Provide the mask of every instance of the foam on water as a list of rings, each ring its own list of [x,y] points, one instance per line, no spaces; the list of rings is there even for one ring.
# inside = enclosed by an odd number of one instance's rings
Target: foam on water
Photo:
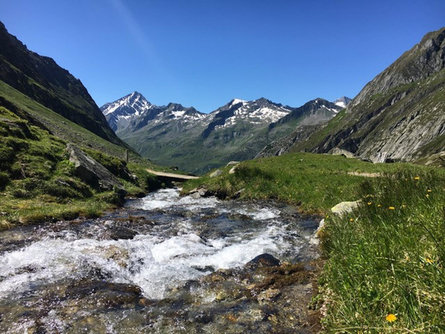
[[[188,196],[180,197],[179,190],[177,189],[163,189],[146,196],[142,200],[135,203],[131,204],[131,207],[138,208],[145,210],[163,209],[167,208],[180,206],[181,207],[187,207],[190,211],[202,208],[212,208],[216,206],[221,202],[214,197],[200,198],[193,198],[192,196]]]
[[[194,279],[218,269],[240,267],[261,253],[269,253],[279,256],[292,249],[297,250],[289,241],[286,225],[277,220],[280,214],[279,209],[235,207],[235,211],[259,221],[268,220],[259,227],[253,230],[248,223],[246,228],[222,235],[217,234],[207,238],[202,238],[196,224],[190,219],[171,221],[166,229],[173,232],[161,234],[156,229],[140,234],[129,240],[119,240],[80,238],[69,229],[56,234],[49,232],[45,237],[22,248],[0,254],[0,299],[15,293],[30,291],[37,286],[46,284],[69,278],[74,280],[98,271],[107,275],[110,281],[117,283],[129,283],[139,285],[147,298],[163,298],[167,290],[183,281]],[[219,208],[217,198],[195,199],[190,197],[180,198],[177,190],[167,189],[148,196],[141,203],[145,210],[172,207],[180,205],[194,210],[208,207]],[[87,227],[94,231],[109,227],[114,221],[100,221]],[[227,207],[220,210],[227,211]],[[212,228],[210,221],[208,227]]]

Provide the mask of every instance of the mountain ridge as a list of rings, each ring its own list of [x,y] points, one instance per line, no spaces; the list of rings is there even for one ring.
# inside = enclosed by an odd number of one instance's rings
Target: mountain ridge
[[[234,98],[222,106],[207,114],[201,113],[192,107],[186,108],[179,104],[170,103],[166,106],[154,106],[141,95],[140,99],[144,99],[151,108],[143,110],[124,111],[130,106],[125,102],[134,92],[113,102],[105,104],[101,109],[111,126],[115,129],[117,135],[144,156],[163,165],[174,165],[191,172],[201,173],[232,160],[242,160],[252,158],[269,142],[293,131],[299,122],[310,124],[317,124],[327,121],[343,108],[334,103],[319,98],[306,103],[304,108],[295,108],[277,103],[263,97],[250,101]],[[120,103],[124,112],[114,106]],[[180,111],[173,115],[174,110]]]
[[[40,55],[28,49],[19,39],[8,32],[4,24],[0,22],[0,56],[0,80],[62,116],[76,123],[109,141],[122,146],[123,143],[110,128],[104,116],[82,83],[65,69],[59,66],[52,58]]]
[[[427,33],[420,42],[404,53],[388,67],[368,83],[364,87],[345,110],[335,117],[322,129],[316,131],[304,140],[296,142],[289,151],[308,151],[318,153],[329,153],[335,148],[348,150],[357,156],[374,162],[397,161],[414,161],[445,150],[445,27],[436,31]]]

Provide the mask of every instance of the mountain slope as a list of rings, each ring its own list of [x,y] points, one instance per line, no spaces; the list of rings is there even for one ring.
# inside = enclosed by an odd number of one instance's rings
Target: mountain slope
[[[261,157],[279,155],[286,153],[295,142],[304,138],[334,117],[343,108],[340,106],[347,102],[348,98],[344,97],[344,102],[339,105],[336,102],[332,102],[319,98],[308,102],[298,108],[294,108],[293,111],[276,122],[269,125],[269,133],[275,133],[275,140],[267,144],[255,157]]]
[[[56,64],[53,59],[39,55],[27,49],[25,45],[14,36],[10,35],[4,26],[0,21],[0,80],[31,98],[46,107],[103,138],[116,144],[123,144],[109,127],[106,120],[82,83],[67,71]]]
[[[329,152],[336,147],[348,150],[361,157],[377,162],[398,160],[413,161],[445,150],[445,27],[437,31],[426,34],[421,42],[405,53],[391,65],[366,85],[350,104],[345,111],[340,113],[322,129],[315,132],[303,141],[299,141],[292,147],[291,151],[299,151],[303,150],[321,153]]]
[[[209,114],[203,114],[192,108],[185,108],[178,104],[171,104],[160,107],[152,105],[142,96],[138,92],[134,92],[114,102],[106,104],[101,108],[111,126],[116,128],[117,135],[142,155],[164,165],[174,165],[191,172],[201,173],[224,164],[232,160],[243,160],[252,158],[268,143],[293,131],[298,124],[318,124],[326,121],[333,117],[341,108],[333,103],[320,99],[312,101],[299,108],[294,108],[282,105],[263,98],[251,101],[235,99]],[[141,104],[134,103],[134,101],[147,101]]]

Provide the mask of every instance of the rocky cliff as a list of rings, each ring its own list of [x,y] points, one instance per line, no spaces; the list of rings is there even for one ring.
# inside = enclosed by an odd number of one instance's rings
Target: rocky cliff
[[[323,153],[329,152],[334,148],[339,148],[347,150],[362,158],[370,159],[375,162],[394,161],[400,160],[407,161],[413,161],[445,150],[445,27],[437,31],[429,33],[416,45],[410,50],[406,52],[390,66],[368,83],[349,105],[346,110],[340,113],[325,126],[303,140],[295,143],[290,150],[297,151],[302,150]]]
[[[103,138],[116,144],[123,144],[110,128],[104,116],[81,82],[66,70],[57,65],[53,59],[42,56],[27,49],[25,45],[14,36],[9,34],[4,25],[0,21],[0,80],[46,107]]]

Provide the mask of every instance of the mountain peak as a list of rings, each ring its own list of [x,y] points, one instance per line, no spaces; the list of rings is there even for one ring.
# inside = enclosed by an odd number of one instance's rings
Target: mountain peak
[[[353,100],[345,96],[342,96],[334,101],[333,103],[342,108],[346,108],[348,104]]]
[[[107,120],[111,128],[115,131],[121,131],[129,127],[133,129],[138,129],[143,127],[150,123],[162,123],[166,121],[177,120],[185,123],[200,119],[206,116],[192,107],[187,108],[178,103],[170,103],[165,106],[160,106],[154,105],[147,101],[143,95],[137,91],[131,93],[113,102],[103,105],[101,109]]]
[[[242,103],[243,105],[248,102],[246,101],[241,99],[235,98],[229,102],[230,107],[231,106]]]

